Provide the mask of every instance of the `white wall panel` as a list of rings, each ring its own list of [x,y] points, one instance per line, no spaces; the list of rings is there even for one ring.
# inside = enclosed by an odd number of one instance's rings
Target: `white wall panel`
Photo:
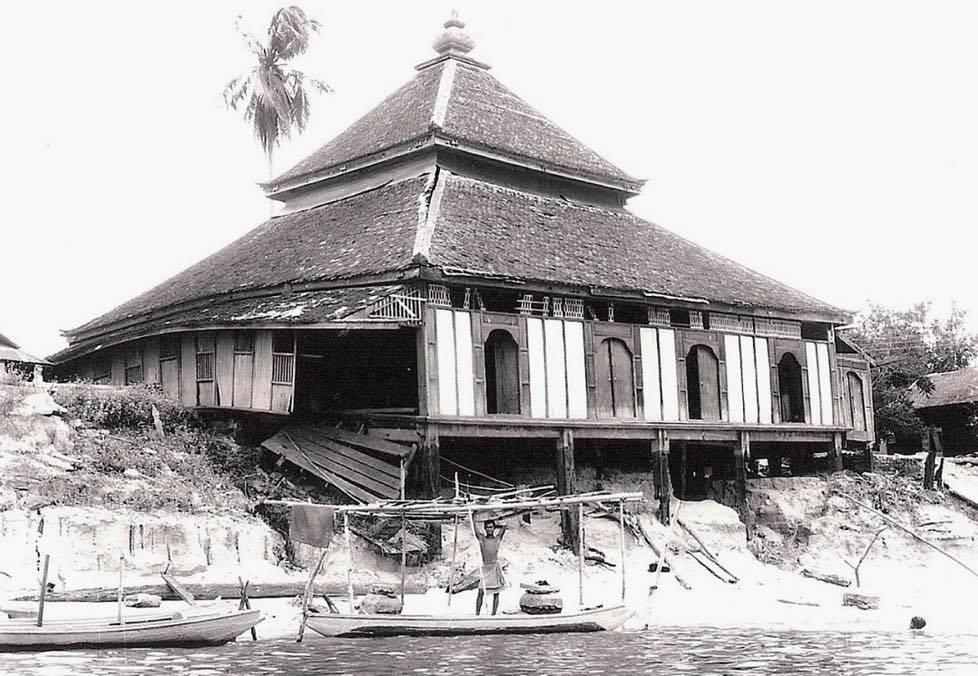
[[[767,338],[755,338],[754,341],[757,382],[759,417],[759,422],[763,424],[772,424],[771,372]]]
[[[658,340],[656,328],[642,327],[640,331],[640,343],[642,359],[642,368],[644,399],[644,418],[648,421],[662,421],[662,400]]]
[[[473,349],[470,312],[454,311],[455,327],[455,348],[458,404],[458,415],[474,415],[474,385],[473,362]]]
[[[457,402],[457,386],[454,324],[452,310],[439,309],[435,311],[439,396],[439,413],[446,415],[456,415],[458,411]]]
[[[670,329],[658,329],[658,337],[660,361],[659,365],[661,377],[662,397],[662,415],[664,421],[679,421],[679,415],[677,367],[675,333]]]
[[[560,319],[545,319],[544,328],[546,359],[546,376],[548,408],[547,413],[549,418],[567,418],[566,360],[564,346],[563,323]]]
[[[541,319],[529,317],[526,319],[527,329],[531,416],[537,418],[545,418],[547,414],[546,395],[546,377],[544,359],[543,326]]]
[[[567,368],[568,413],[568,418],[587,418],[587,393],[583,323],[575,321],[564,321],[565,348]]]
[[[741,364],[740,343],[739,337],[734,335],[724,335],[725,354],[727,377],[729,417],[730,422],[744,422],[744,406]]]
[[[816,346],[819,376],[819,382],[821,402],[821,416],[823,425],[829,425],[833,424],[833,406],[831,382],[831,374],[828,350],[828,345],[824,343],[818,343]]]
[[[743,387],[744,419],[746,423],[756,424],[759,420],[756,364],[753,338],[749,336],[740,336],[741,360],[741,367]]]
[[[821,406],[820,383],[816,345],[811,342],[805,342],[807,368],[810,409],[810,424],[817,425],[822,425]]]

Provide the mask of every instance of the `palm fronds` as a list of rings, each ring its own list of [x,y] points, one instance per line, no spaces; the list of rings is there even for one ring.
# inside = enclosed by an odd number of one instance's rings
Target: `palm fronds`
[[[270,159],[275,148],[295,131],[303,132],[308,122],[310,111],[310,93],[329,93],[333,90],[325,82],[311,77],[289,65],[290,60],[307,51],[311,35],[319,31],[320,23],[307,17],[300,7],[292,6],[277,10],[269,26],[266,42],[262,42],[242,28],[239,20],[236,25],[250,51],[257,59],[257,65],[250,71],[231,80],[223,89],[223,98],[228,108],[242,112],[245,120],[249,123],[265,154]]]

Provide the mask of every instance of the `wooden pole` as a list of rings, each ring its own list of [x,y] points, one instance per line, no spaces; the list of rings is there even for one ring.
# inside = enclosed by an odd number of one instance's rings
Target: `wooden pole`
[[[44,607],[47,589],[47,582],[49,567],[49,554],[45,554],[43,566],[41,583],[40,588],[39,603],[37,619],[36,623],[38,627],[41,627],[43,623],[43,617]]]
[[[402,457],[400,460],[400,470],[399,474],[400,480],[400,499],[405,501],[406,497],[406,469],[405,458]]]
[[[320,571],[328,550],[324,548],[315,567],[314,567],[304,590],[302,601],[300,626],[297,635],[296,640],[297,644],[302,642],[308,613],[308,606],[313,592],[315,579]],[[246,594],[246,584],[243,588],[243,593]]]
[[[477,546],[479,546],[479,560],[477,565],[479,570],[480,590],[483,594],[483,599],[485,600],[486,585],[485,578],[485,572],[482,564],[481,545],[480,547],[474,519],[473,511],[469,509],[468,516],[471,530]]]
[[[353,566],[353,560],[352,539],[349,521],[349,514],[344,512],[344,523],[346,543],[348,558],[347,581],[347,591],[350,613],[354,612],[353,604],[354,600],[352,576]]]
[[[619,501],[619,533],[620,555],[621,589],[621,596],[623,602],[626,596],[626,583],[625,560],[625,535],[624,512],[624,501]]]
[[[456,561],[458,538],[458,531],[459,519],[457,513],[453,519],[453,528],[454,532],[453,539],[453,544],[449,576],[448,595],[448,605],[450,608],[452,602],[454,581],[454,573]]]
[[[585,548],[584,539],[583,512],[583,504],[578,504],[577,511],[577,519],[578,523],[577,536],[578,569],[579,587],[579,608],[583,609],[584,601],[584,552]]]
[[[119,577],[117,600],[117,618],[119,625],[123,624],[123,597],[124,593],[123,588],[124,560],[125,562],[124,556],[120,556]]]
[[[406,574],[406,516],[402,513],[401,526],[401,545],[400,568],[401,585],[400,586],[400,598],[403,613],[403,610],[405,594]]]

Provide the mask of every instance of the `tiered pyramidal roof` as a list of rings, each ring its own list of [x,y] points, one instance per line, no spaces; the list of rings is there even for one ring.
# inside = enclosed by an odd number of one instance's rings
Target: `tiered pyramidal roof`
[[[228,246],[158,286],[66,335],[73,342],[88,342],[124,327],[162,321],[181,327],[214,320],[223,305],[239,301],[243,294],[270,294],[344,286],[388,284],[447,275],[504,279],[527,284],[562,285],[612,295],[617,291],[643,297],[693,300],[727,310],[740,308],[784,316],[809,317],[842,324],[849,315],[628,213],[623,205],[643,184],[552,123],[493,77],[488,66],[470,57],[473,44],[455,15],[434,44],[437,56],[418,66],[416,76],[324,146],[265,186],[270,196],[285,203],[283,215],[267,221]],[[313,321],[314,314],[294,313],[294,322]]]

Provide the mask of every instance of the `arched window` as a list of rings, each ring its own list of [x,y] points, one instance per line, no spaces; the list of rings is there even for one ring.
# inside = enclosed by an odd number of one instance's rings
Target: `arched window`
[[[854,430],[861,431],[866,430],[867,425],[865,411],[865,404],[863,382],[862,378],[857,374],[853,372],[849,372],[847,376],[848,386],[850,417]]]
[[[596,401],[598,417],[607,418],[636,417],[634,369],[632,353],[624,341],[614,338],[607,338],[600,343],[595,354]]]
[[[519,347],[508,331],[498,329],[490,332],[484,347],[486,378],[486,394],[487,414],[518,414],[520,410],[520,386],[518,365]]]
[[[704,345],[695,345],[689,351],[686,360],[688,418],[692,420],[704,420],[715,421],[720,420],[720,405],[719,362],[712,349]]]
[[[778,363],[778,378],[780,397],[780,409],[782,422],[805,422],[804,399],[802,380],[802,369],[796,357],[791,352],[786,352]]]

